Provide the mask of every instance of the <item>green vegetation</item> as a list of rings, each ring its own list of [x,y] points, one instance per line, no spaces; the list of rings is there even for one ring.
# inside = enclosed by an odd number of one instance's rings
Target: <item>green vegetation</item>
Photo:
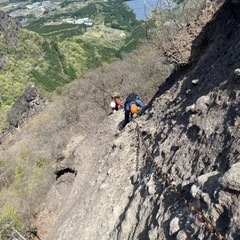
[[[8,2],[7,1],[5,2],[0,2],[0,7],[2,7],[7,6]]]
[[[93,27],[89,28],[85,26],[64,23],[56,25],[50,24],[60,21],[52,16],[46,16],[29,25],[27,29],[21,29],[15,44],[6,46],[7,40],[2,37],[0,45],[1,52],[7,52],[7,57],[0,70],[0,129],[6,125],[6,113],[14,102],[22,93],[28,82],[34,82],[41,90],[50,95],[54,92],[58,92],[61,96],[52,95],[52,102],[45,110],[33,118],[19,131],[17,137],[7,139],[8,143],[0,146],[0,172],[1,176],[0,187],[0,238],[4,240],[11,238],[20,239],[16,231],[25,234],[50,186],[54,181],[54,162],[58,159],[59,155],[63,155],[67,145],[75,136],[84,136],[105,117],[109,107],[108,99],[112,90],[117,88],[123,95],[135,89],[147,101],[152,98],[160,84],[169,76],[170,72],[169,66],[164,65],[163,52],[164,48],[177,35],[172,31],[178,28],[170,23],[169,27],[163,22],[177,16],[176,12],[164,12],[146,23],[140,23],[133,18],[132,12],[120,2],[122,14],[117,13],[118,6],[116,2],[106,3],[90,4],[83,10],[76,10],[74,17],[90,17],[93,21]],[[142,24],[151,36],[152,45],[148,44],[130,55],[122,54],[136,49],[143,36]],[[69,16],[64,14],[54,15],[63,18]],[[124,58],[124,61],[112,61],[117,58]],[[103,65],[100,69],[88,70]],[[80,76],[79,81],[72,81]],[[49,25],[44,25],[47,21]]]
[[[58,36],[59,31],[65,38],[73,36],[73,32],[77,30],[76,29],[82,33],[85,28],[84,25],[77,26],[72,24],[63,24],[50,26],[46,26],[45,23],[53,23],[61,22],[62,19],[69,18],[75,19],[84,18],[90,18],[94,24],[97,24],[97,20],[101,18],[105,25],[105,26],[121,30],[126,30],[131,36],[131,34],[135,28],[139,28],[139,21],[136,20],[135,15],[131,9],[125,4],[123,0],[113,0],[115,1],[90,3],[84,7],[76,10],[69,13],[57,13],[53,15],[45,16],[42,17],[28,25],[26,28],[41,34],[51,33],[51,36]],[[79,34],[79,32],[75,32],[75,36]]]
[[[52,92],[84,74],[90,69],[98,67],[105,62],[110,62],[117,58],[121,58],[123,53],[132,51],[137,47],[144,36],[144,32],[140,22],[136,20],[133,11],[121,0],[113,0],[115,1],[90,3],[69,12],[65,11],[58,11],[53,14],[47,14],[35,20],[23,29],[22,28],[14,45],[9,45],[6,49],[6,38],[0,39],[0,49],[7,52],[8,56],[7,60],[0,70],[0,119],[1,121],[0,130],[6,122],[6,112],[13,103],[22,93],[27,83],[31,82],[36,84],[42,91],[48,92]],[[93,24],[92,28],[82,24],[72,24],[64,22],[66,18],[70,19],[89,18]]]
[[[173,2],[177,2],[175,3],[179,4],[183,2],[185,1],[183,0],[173,0]]]
[[[86,32],[86,26],[84,25],[78,25],[66,23],[61,23],[63,24],[55,25],[50,25],[42,26],[42,27],[34,26],[32,30],[33,30],[40,34],[40,35],[48,37],[56,37],[61,41],[62,41],[67,38],[72,38],[70,37],[81,35]],[[36,31],[35,28],[35,27],[38,29]],[[31,29],[31,27],[28,28]]]
[[[24,227],[29,224],[29,220],[33,218],[34,211],[33,209],[37,210],[42,199],[44,193],[48,188],[46,182],[50,181],[49,174],[50,164],[44,159],[38,159],[34,153],[27,151],[23,151],[15,158],[19,161],[14,161],[13,159],[9,159],[1,160],[1,167],[4,167],[9,176],[11,176],[11,182],[5,183],[5,187],[1,189],[1,195],[0,199],[1,205],[0,221],[0,225],[1,239],[9,239],[13,231],[14,230],[22,232]],[[20,198],[23,201],[19,201]]]

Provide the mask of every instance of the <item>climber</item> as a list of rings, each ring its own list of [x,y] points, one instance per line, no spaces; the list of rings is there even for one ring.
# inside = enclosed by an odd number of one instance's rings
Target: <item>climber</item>
[[[130,93],[126,99],[124,106],[125,116],[124,120],[119,126],[119,128],[120,130],[124,128],[134,117],[138,115],[139,111],[145,107],[145,104],[139,97],[136,93],[132,92],[133,93]]]
[[[112,110],[112,113],[114,113],[120,109],[124,107],[124,105],[122,101],[121,102],[120,94],[118,92],[114,92],[111,97],[112,97],[111,101],[110,102],[110,106]]]

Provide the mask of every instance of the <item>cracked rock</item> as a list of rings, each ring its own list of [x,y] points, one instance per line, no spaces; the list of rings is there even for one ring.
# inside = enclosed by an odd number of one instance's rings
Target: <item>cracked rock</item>
[[[240,191],[240,174],[239,170],[240,166],[240,162],[237,163],[232,165],[230,169],[219,179],[219,183],[220,183],[222,187],[228,190]]]

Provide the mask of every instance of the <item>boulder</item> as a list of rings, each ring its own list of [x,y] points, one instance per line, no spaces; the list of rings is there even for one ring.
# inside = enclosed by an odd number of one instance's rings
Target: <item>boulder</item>
[[[23,123],[27,118],[33,115],[44,108],[46,101],[41,93],[40,94],[34,84],[26,88],[23,94],[14,104],[11,110],[9,111],[8,116],[8,120],[10,125],[16,127],[17,127]]]
[[[240,162],[233,164],[229,170],[219,179],[219,182],[224,189],[236,191],[240,192],[240,174],[239,170],[240,166]]]

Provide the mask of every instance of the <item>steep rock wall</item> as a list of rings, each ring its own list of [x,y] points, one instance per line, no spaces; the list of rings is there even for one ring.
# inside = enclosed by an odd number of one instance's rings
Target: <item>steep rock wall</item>
[[[16,38],[17,35],[20,27],[21,27],[21,25],[19,21],[15,21],[10,17],[3,11],[0,10],[0,44],[1,42],[0,51],[0,67],[2,67],[5,61],[6,56],[9,45],[13,43]]]
[[[240,87],[236,73],[239,66],[239,30],[240,20],[239,1],[233,1],[227,0],[215,15],[214,21],[208,23],[194,41],[202,44],[193,45],[191,51],[194,55],[194,61],[172,74],[160,88],[150,103],[144,114],[135,120],[140,126],[141,135],[145,142],[144,146],[136,128],[137,124],[133,122],[127,125],[122,132],[117,132],[117,123],[123,119],[123,112],[119,111],[100,124],[99,129],[90,134],[76,143],[71,151],[65,154],[66,168],[68,160],[72,170],[74,165],[75,176],[72,182],[63,181],[54,187],[50,193],[47,205],[48,213],[56,213],[49,235],[41,235],[47,239],[65,240],[124,239],[208,239],[217,238],[217,232],[210,229],[212,225],[223,236],[227,239],[240,239],[239,213],[240,209],[238,201],[240,188],[239,159],[240,116],[239,115]],[[202,212],[210,224],[209,229],[198,220],[196,216],[167,182],[157,173],[156,168],[151,162],[151,156],[165,174],[163,175],[175,183],[172,185],[177,187],[186,201],[191,203]],[[196,51],[196,47],[203,50]]]
[[[8,125],[0,134],[0,144],[1,144],[6,140],[9,135],[13,133],[16,129],[25,123],[25,121],[34,115],[43,110],[48,103],[48,102],[44,95],[38,91],[35,85],[31,85],[27,86],[23,93],[23,95],[18,98],[11,108],[8,113]]]

